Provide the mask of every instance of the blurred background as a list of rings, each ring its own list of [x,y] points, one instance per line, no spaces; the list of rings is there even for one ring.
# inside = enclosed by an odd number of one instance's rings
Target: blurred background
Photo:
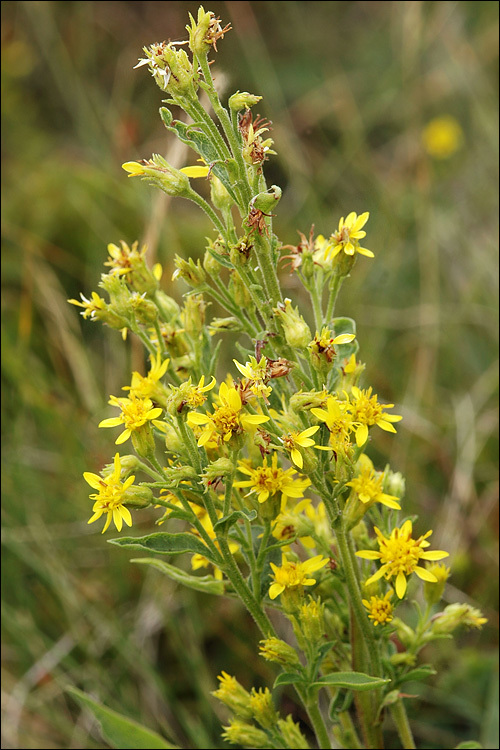
[[[186,747],[219,748],[223,710],[209,695],[222,668],[248,687],[272,685],[274,670],[255,656],[258,633],[239,605],[180,588],[159,573],[129,564],[130,552],[108,545],[95,526],[87,526],[91,503],[82,471],[98,471],[115,451],[108,432],[96,427],[107,411],[107,401],[143,364],[141,351],[117,332],[83,320],[66,300],[96,290],[108,242],[148,241],[150,260],[163,263],[165,290],[178,298],[184,289],[169,287],[174,253],[202,256],[209,228],[205,218],[188,202],[173,203],[149,187],[126,177],[120,163],[160,152],[182,165],[186,157],[165,130],[157,114],[162,95],[145,69],[133,70],[144,44],[186,38],[187,11],[196,15],[198,2],[2,2],[2,523],[2,703],[3,748],[106,748],[93,720],[63,690],[71,684]],[[489,622],[484,628],[429,647],[423,655],[439,672],[428,684],[413,684],[408,708],[419,748],[449,748],[464,740],[478,739],[487,747],[498,747],[498,309],[498,96],[498,4],[475,2],[214,2],[205,6],[234,28],[219,45],[212,73],[228,96],[237,89],[264,95],[256,111],[272,121],[277,156],[268,161],[267,178],[284,188],[274,227],[283,242],[297,244],[299,231],[329,234],[346,213],[370,211],[366,245],[376,253],[375,261],[360,258],[338,301],[337,314],[356,318],[361,357],[367,364],[365,381],[404,418],[396,439],[379,431],[370,453],[379,469],[387,463],[407,476],[407,509],[420,515],[418,529],[434,528],[433,547],[449,549],[452,573],[444,601],[465,601],[482,609]],[[300,303],[300,288],[286,270],[281,274],[287,296]],[[281,696],[281,710],[302,718],[286,689]],[[397,748],[399,741],[388,727],[388,746]]]

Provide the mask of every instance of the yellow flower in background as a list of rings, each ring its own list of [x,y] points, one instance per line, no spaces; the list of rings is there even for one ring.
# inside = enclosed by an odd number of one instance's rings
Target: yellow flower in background
[[[107,530],[112,519],[118,531],[122,529],[123,522],[130,527],[132,523],[130,511],[122,504],[127,490],[133,483],[136,476],[130,476],[122,483],[120,479],[121,471],[120,455],[116,453],[114,459],[114,468],[112,473],[105,478],[90,472],[84,472],[84,478],[90,486],[99,492],[90,495],[90,498],[95,500],[93,507],[94,513],[87,523],[89,524],[99,519],[104,513],[107,517],[102,533]]]
[[[310,577],[311,574],[324,567],[328,562],[328,558],[319,555],[315,556],[304,562],[298,562],[288,561],[284,554],[282,560],[282,565],[279,567],[272,563],[270,563],[274,576],[274,581],[271,585],[269,591],[269,595],[271,599],[275,599],[286,590],[298,590],[305,586],[311,586],[316,583],[316,579]]]
[[[370,387],[366,390],[362,390],[355,386],[352,386],[352,394],[354,398],[349,401],[348,407],[353,423],[356,423],[356,442],[358,447],[362,447],[365,444],[368,437],[368,430],[369,426],[376,425],[386,431],[397,433],[392,423],[402,420],[402,416],[396,415],[391,415],[384,413],[385,409],[393,408],[395,404],[379,404],[377,394],[372,395],[372,388]]]
[[[368,618],[373,620],[373,626],[382,625],[391,622],[393,618],[392,614],[393,610],[393,606],[389,601],[394,592],[390,589],[383,597],[377,596],[371,596],[369,601],[365,599],[361,600],[368,612]]]
[[[226,442],[230,440],[233,435],[238,435],[244,432],[252,432],[256,426],[269,420],[268,415],[250,414],[244,411],[240,395],[234,387],[229,387],[226,383],[222,382],[219,389],[220,406],[215,406],[213,414],[201,414],[197,412],[190,412],[187,417],[187,421],[190,426],[203,426],[204,428],[198,439],[198,445],[203,446],[214,438]]]
[[[444,159],[448,158],[452,155],[462,146],[464,138],[462,129],[457,120],[453,116],[445,115],[431,120],[424,129],[422,133],[422,139],[424,147],[429,155],[437,159]]]
[[[432,530],[416,539],[412,539],[412,523],[409,519],[399,528],[395,528],[387,539],[375,526],[379,551],[371,550],[364,550],[356,552],[357,557],[370,560],[380,560],[382,567],[364,583],[368,585],[384,577],[388,580],[395,576],[396,578],[395,587],[397,595],[400,599],[404,597],[407,586],[406,577],[415,572],[422,580],[436,583],[438,578],[426,568],[419,566],[420,560],[430,560],[434,561],[442,559],[448,556],[447,552],[438,550],[425,552],[425,548],[430,545],[426,539],[432,534]]]
[[[121,413],[118,417],[114,417],[103,420],[99,423],[98,427],[112,427],[120,425],[124,425],[125,429],[116,440],[114,444],[121,444],[128,440],[132,433],[140,428],[149,421],[157,419],[162,412],[161,408],[153,406],[153,402],[148,398],[138,398],[132,391],[129,398],[118,398],[112,395],[109,401],[112,406],[117,406],[121,409]]]
[[[267,457],[264,458],[262,466],[256,468],[252,468],[242,461],[238,461],[238,467],[241,472],[249,476],[249,480],[234,482],[235,487],[251,488],[248,494],[256,493],[259,504],[264,502],[270,497],[281,491],[281,498],[284,502],[287,497],[302,498],[304,491],[311,483],[308,478],[295,478],[296,470],[291,468],[285,470],[277,465],[278,455],[274,453],[269,467],[267,463]]]

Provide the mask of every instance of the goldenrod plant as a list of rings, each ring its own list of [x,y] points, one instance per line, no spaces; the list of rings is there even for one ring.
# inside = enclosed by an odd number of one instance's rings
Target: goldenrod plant
[[[404,748],[416,747],[405,709],[405,684],[432,676],[433,666],[419,661],[420,651],[433,640],[447,638],[460,626],[480,628],[486,620],[479,611],[462,602],[439,608],[449,569],[442,561],[449,553],[432,547],[431,532],[405,510],[405,478],[388,465],[378,469],[368,454],[379,429],[396,436],[401,416],[364,379],[354,319],[334,314],[340,288],[355,272],[357,263],[376,263],[375,252],[365,247],[369,213],[357,205],[320,234],[300,228],[298,245],[284,244],[273,231],[273,219],[279,209],[281,188],[266,183],[265,166],[275,153],[270,124],[255,112],[262,96],[238,91],[222,103],[212,76],[211,61],[230,26],[200,6],[196,19],[190,15],[187,40],[155,43],[146,48],[136,67],[148,70],[164,95],[159,114],[167,131],[192,150],[190,163],[178,170],[158,154],[122,164],[129,177],[142,179],[170,196],[194,202],[211,223],[203,255],[196,247],[195,259],[176,256],[174,277],[166,280],[158,263],[149,268],[146,246],[110,243],[100,286],[105,297],[95,292],[69,302],[80,307],[84,318],[105,323],[125,338],[137,336],[150,359],[146,375],[134,371],[122,394],[109,396],[116,413],[98,424],[113,431],[117,453],[99,473],[85,472],[84,478],[93,490],[90,523],[103,523],[102,533],[114,526],[121,535],[108,541],[117,546],[148,555],[133,560],[207,595],[237,597],[253,618],[262,636],[254,654],[276,665],[275,685],[244,688],[237,676],[222,672],[214,695],[230,712],[221,736],[230,743],[247,748],[383,748],[383,722],[390,716]],[[168,741],[110,712],[102,719],[115,743],[118,731],[131,733],[128,747],[173,747]],[[275,691],[286,686],[303,706],[309,724],[278,711]],[[301,311],[302,294],[294,301],[283,294],[279,275],[287,265],[310,301]],[[147,508],[156,508],[156,526],[146,536],[128,535],[140,513]],[[172,557],[190,554],[190,566],[172,563]],[[173,285],[184,291],[182,307],[176,302]],[[224,311],[224,317],[210,316],[211,302]],[[416,614],[410,619],[403,602],[413,602]],[[428,131],[429,149],[442,140]],[[232,365],[228,373],[219,360],[221,352]]]

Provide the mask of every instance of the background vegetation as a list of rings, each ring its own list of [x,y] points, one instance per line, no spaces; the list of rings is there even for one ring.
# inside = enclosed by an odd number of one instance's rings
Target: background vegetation
[[[168,579],[129,564],[130,553],[110,546],[88,521],[91,506],[82,471],[96,471],[109,461],[114,448],[108,432],[97,429],[109,396],[129,381],[130,370],[143,368],[142,351],[131,341],[124,346],[117,332],[83,321],[65,299],[96,289],[108,242],[146,240],[151,259],[163,263],[168,292],[178,297],[185,289],[169,287],[174,253],[202,254],[209,227],[191,204],[176,203],[124,175],[120,163],[157,152],[182,165],[186,157],[169,139],[157,114],[162,94],[144,70],[132,70],[145,44],[184,37],[187,12],[196,13],[197,2],[36,2],[2,2],[3,211],[2,278],[3,564],[2,609],[3,743],[4,748],[106,748],[93,722],[63,690],[70,683],[187,747],[219,748],[222,710],[209,696],[221,668],[238,677],[246,687],[273,684],[272,667],[256,657],[254,625],[235,603],[176,588]],[[388,461],[407,476],[407,504],[434,533],[434,547],[450,550],[453,573],[445,599],[472,602],[490,619],[482,631],[458,635],[457,644],[442,640],[425,657],[443,671],[427,686],[416,685],[409,706],[419,748],[449,748],[470,737],[498,747],[497,615],[498,481],[497,322],[498,4],[490,2],[244,2],[207,4],[235,29],[221,42],[213,72],[222,88],[263,94],[259,113],[271,120],[278,155],[268,163],[267,178],[285,189],[274,227],[285,244],[298,241],[297,230],[329,233],[348,211],[370,211],[367,242],[377,259],[360,259],[339,300],[338,313],[356,318],[367,382],[404,417],[397,439],[378,433],[373,456],[382,467]],[[464,132],[462,147],[447,159],[432,159],[422,147],[421,132],[430,119],[445,114],[455,117]],[[297,302],[297,281],[283,270],[286,293]],[[284,712],[296,710],[286,690],[281,699]]]

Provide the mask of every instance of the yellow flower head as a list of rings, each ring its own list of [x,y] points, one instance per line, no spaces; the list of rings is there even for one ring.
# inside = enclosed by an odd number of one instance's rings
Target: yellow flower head
[[[112,275],[124,275],[130,273],[135,267],[144,265],[147,246],[143,245],[138,251],[138,241],[134,242],[130,248],[124,241],[120,241],[120,247],[110,242],[107,247],[109,255],[108,259],[103,265],[110,267]]]
[[[355,212],[351,212],[344,220],[343,216],[339,221],[338,230],[331,235],[325,253],[325,259],[332,259],[342,251],[347,255],[352,256],[357,253],[373,258],[374,256],[373,252],[359,245],[359,240],[366,236],[366,232],[362,229],[368,220],[369,216],[369,211],[358,216]]]
[[[349,401],[348,408],[351,415],[352,422],[356,424],[356,442],[358,447],[362,447],[365,443],[368,437],[368,430],[369,426],[376,425],[386,431],[395,433],[396,431],[392,423],[402,420],[402,416],[385,414],[384,410],[395,407],[393,404],[382,404],[378,402],[378,397],[376,394],[372,395],[372,388],[370,387],[366,390],[362,390],[355,386],[352,386],[352,394],[353,398]]]
[[[253,431],[256,425],[261,424],[269,420],[268,416],[256,414],[250,414],[244,411],[240,395],[236,389],[222,382],[219,389],[220,406],[215,406],[213,414],[201,414],[197,412],[190,412],[187,417],[187,421],[190,426],[202,425],[204,428],[198,440],[198,445],[203,446],[214,438],[219,442],[227,442],[234,436]]]
[[[248,361],[244,366],[235,359],[233,361],[240,373],[249,380],[254,381],[264,381],[268,379],[267,368],[267,360],[265,356],[262,356],[258,362],[255,357],[251,356]]]
[[[125,429],[116,440],[114,444],[122,444],[130,437],[133,432],[139,429],[149,421],[157,419],[163,411],[160,407],[154,407],[151,399],[138,398],[132,391],[129,398],[119,398],[111,396],[109,403],[120,408],[121,412],[120,416],[106,419],[101,421],[98,426],[101,427],[112,427],[120,425],[124,425]]]
[[[104,299],[100,297],[96,292],[92,292],[90,301],[80,292],[80,296],[83,302],[73,299],[68,300],[69,303],[83,308],[81,314],[85,319],[89,318],[92,320],[97,320],[100,316],[107,311],[108,306]]]
[[[363,550],[356,553],[359,557],[370,560],[380,560],[382,567],[364,583],[369,585],[384,576],[387,580],[396,576],[395,588],[397,595],[400,599],[404,597],[407,586],[406,577],[415,572],[423,581],[437,582],[437,577],[427,569],[418,564],[420,560],[430,560],[434,561],[442,559],[448,556],[447,552],[438,550],[425,552],[425,548],[429,546],[427,539],[433,532],[429,531],[417,539],[412,539],[412,523],[409,519],[399,528],[395,528],[391,533],[390,537],[384,537],[380,530],[375,527],[379,551],[369,550]]]
[[[329,328],[323,327],[320,334],[317,330],[313,340],[309,343],[308,347],[315,356],[324,358],[328,363],[332,362],[336,354],[335,345],[341,345],[351,343],[355,338],[355,334],[342,334],[334,336]]]
[[[383,597],[377,596],[371,596],[369,601],[365,599],[361,600],[368,612],[368,617],[373,620],[374,626],[381,625],[391,622],[393,618],[392,614],[393,610],[393,606],[389,601],[394,592],[390,589]]]
[[[328,559],[320,555],[315,556],[304,562],[298,562],[288,561],[284,554],[282,560],[282,565],[279,567],[272,563],[270,563],[274,576],[274,581],[271,585],[269,591],[269,595],[271,599],[275,599],[285,591],[302,589],[305,586],[310,586],[316,584],[316,579],[310,577],[312,573],[322,568],[328,563]]]
[[[265,456],[262,466],[255,468],[250,467],[244,462],[238,461],[239,470],[250,477],[250,479],[233,483],[235,487],[250,487],[248,494],[257,494],[258,503],[262,503],[280,491],[283,502],[287,497],[302,498],[304,491],[310,484],[310,480],[306,478],[294,478],[297,473],[292,467],[285,470],[277,465],[278,456],[274,453],[269,467]]]
[[[134,482],[135,476],[130,476],[122,483],[120,479],[122,469],[119,454],[116,453],[114,459],[114,468],[111,474],[104,478],[91,472],[84,472],[83,476],[87,483],[98,492],[91,494],[90,498],[95,500],[93,507],[94,513],[87,523],[91,524],[104,514],[108,515],[102,533],[106,531],[112,519],[118,531],[121,531],[124,521],[129,527],[133,524],[130,512],[123,504],[126,492]]]
[[[353,488],[357,494],[360,501],[366,504],[369,503],[379,502],[393,509],[401,510],[397,497],[389,495],[383,492],[382,486],[384,478],[383,474],[377,475],[370,462],[365,462],[358,476],[346,484]]]

